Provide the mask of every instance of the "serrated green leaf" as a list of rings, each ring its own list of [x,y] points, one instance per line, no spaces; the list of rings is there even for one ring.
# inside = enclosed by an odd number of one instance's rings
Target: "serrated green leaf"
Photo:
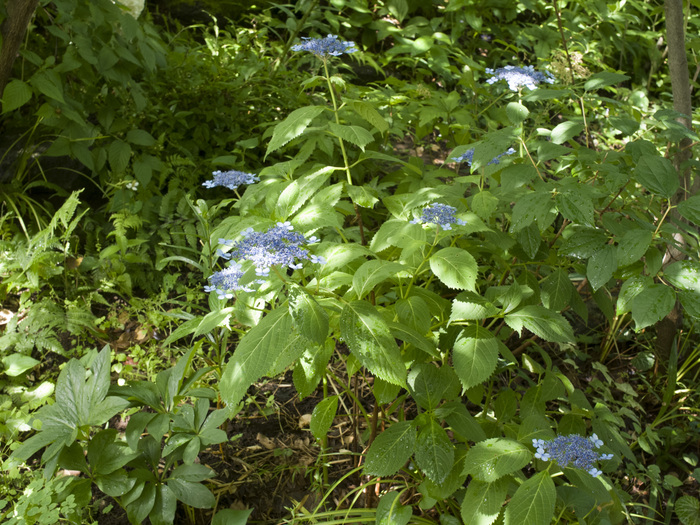
[[[520,525],[525,523],[535,525],[547,525],[551,523],[553,518],[556,499],[556,490],[548,470],[536,474],[521,484],[506,507],[504,518],[504,525]]]
[[[326,437],[336,415],[338,404],[338,396],[333,395],[324,399],[314,407],[310,424],[310,429],[315,438],[319,440]]]
[[[37,72],[29,81],[43,94],[49,98],[65,104],[63,93],[63,87],[61,79],[57,71],[51,69]]]
[[[243,398],[248,388],[268,371],[280,351],[285,345],[292,331],[292,320],[287,308],[277,308],[264,317],[259,324],[255,326],[241,338],[232,356],[224,368],[220,384],[220,391],[223,400],[230,408],[234,408]]]
[[[574,225],[570,227],[572,233],[565,239],[560,248],[560,253],[582,259],[586,259],[592,256],[595,252],[604,247],[607,242],[607,237],[604,231],[594,228]]]
[[[281,122],[275,126],[272,137],[265,153],[265,158],[271,153],[282,147],[295,138],[302,135],[313,119],[320,115],[326,109],[322,106],[306,106],[293,111]]]
[[[542,242],[542,235],[536,223],[534,222],[519,230],[516,235],[516,239],[529,259],[532,260],[536,257]]]
[[[407,383],[412,396],[421,407],[426,410],[434,410],[444,400],[452,399],[458,396],[460,389],[459,380],[451,367],[445,366],[439,368],[430,363],[421,363],[414,366],[409,373]]]
[[[451,442],[445,431],[435,419],[430,418],[427,424],[420,429],[416,442],[415,451],[415,459],[418,466],[429,479],[436,483],[442,483],[451,470],[454,462],[454,446]]]
[[[571,191],[557,194],[555,198],[555,202],[560,213],[567,219],[573,223],[582,225],[593,226],[593,222],[594,208],[592,200],[579,192]]]
[[[586,275],[593,290],[596,291],[607,283],[612,277],[615,270],[617,270],[617,259],[616,257],[617,251],[615,247],[611,245],[607,245],[595,252],[588,261]]]
[[[543,305],[547,308],[554,311],[560,311],[570,304],[570,300],[572,296],[576,291],[567,273],[561,269],[557,269],[541,282],[541,296]]]
[[[464,291],[457,295],[452,303],[450,318],[450,324],[457,321],[474,320],[480,320],[495,316],[501,311],[495,305],[477,293],[469,291]]]
[[[388,382],[397,385],[404,386],[406,379],[406,370],[397,344],[390,330],[382,316],[371,304],[361,301],[352,301],[344,306],[339,322],[341,333],[352,353],[369,371]]]
[[[396,474],[405,464],[414,452],[416,441],[416,430],[412,421],[403,421],[391,424],[389,428],[378,434],[367,453],[364,468],[365,474],[383,477]]]
[[[2,95],[2,113],[7,113],[20,107],[29,102],[32,96],[32,91],[28,84],[18,79],[13,79],[6,85]]]
[[[144,130],[138,129],[133,129],[128,131],[126,137],[127,141],[133,144],[144,146],[148,147],[154,145],[156,141],[151,134]]]
[[[537,191],[528,193],[519,198],[513,208],[510,231],[515,233],[535,222],[539,225],[546,224],[547,215],[548,215],[553,206],[551,195],[547,192]]]
[[[697,225],[700,225],[700,195],[694,195],[682,201],[678,204],[677,208],[680,214],[685,218],[691,221]]]
[[[630,303],[632,317],[635,323],[635,330],[640,330],[645,327],[653,325],[662,319],[670,312],[674,305],[676,300],[676,295],[671,287],[661,284],[653,284],[646,287],[633,297]]]
[[[275,214],[282,220],[286,220],[302,207],[307,201],[313,197],[326,182],[336,168],[330,166],[326,166],[316,171],[303,176],[289,184],[276,199]]]
[[[483,190],[473,196],[471,203],[471,208],[476,214],[480,218],[487,221],[497,209],[499,200],[491,193],[487,190]]]
[[[403,265],[399,263],[385,261],[380,259],[368,261],[358,268],[353,277],[353,290],[357,295],[357,299],[362,299],[367,295],[379,284],[395,276],[405,269]]]
[[[634,171],[634,175],[638,182],[654,193],[669,199],[674,195],[679,186],[679,181],[678,174],[669,159],[654,155],[642,155],[637,162],[637,165]]]
[[[617,259],[620,267],[626,266],[634,263],[640,260],[646,252],[650,245],[652,240],[652,232],[640,229],[635,229],[625,232],[617,247]]]
[[[585,129],[582,123],[567,121],[559,124],[551,131],[551,142],[558,145],[568,141],[580,134]]]
[[[117,139],[110,144],[108,151],[108,156],[110,165],[114,174],[123,174],[129,163],[131,155],[131,147],[127,143]]]
[[[529,111],[526,106],[518,102],[509,102],[506,107],[506,115],[513,125],[518,125],[525,121],[529,115]]]
[[[379,200],[377,191],[373,188],[365,185],[360,186],[352,185],[346,186],[347,192],[353,203],[365,208],[373,208],[374,206]]]
[[[461,514],[463,522],[470,525],[490,525],[495,521],[499,514],[506,496],[507,490],[510,480],[504,477],[490,483],[483,482],[473,478],[469,483],[461,507]]]
[[[516,441],[503,438],[492,438],[475,444],[467,453],[465,460],[465,472],[482,482],[491,483],[506,475],[521,469],[532,460],[532,454],[526,446]]]
[[[538,305],[530,305],[519,309],[505,316],[505,322],[514,330],[521,332],[523,327],[525,327],[539,337],[547,341],[565,343],[575,341],[575,336],[569,322],[560,314]]]
[[[470,253],[463,249],[455,247],[448,247],[440,250],[431,256],[429,261],[431,269],[441,282],[447,286],[454,289],[469,290],[475,290],[476,279],[478,270],[476,261]]]
[[[370,132],[363,127],[352,125],[343,125],[333,122],[329,122],[329,129],[337,137],[358,147],[363,151],[365,146],[375,140]]]
[[[290,289],[289,298],[289,311],[295,325],[301,334],[307,339],[319,345],[324,344],[328,336],[329,326],[329,318],[328,314],[325,310],[314,298],[298,287],[294,286]]]
[[[685,495],[677,499],[674,505],[675,512],[679,519],[683,525],[700,525],[700,502],[696,497]]]
[[[348,102],[348,106],[358,115],[373,126],[382,133],[389,131],[389,125],[386,121],[376,110],[372,104],[366,102],[353,100]]]
[[[499,347],[498,342],[494,335],[485,328],[479,325],[474,325],[464,329],[454,344],[452,351],[454,369],[464,389],[467,390],[488,379],[494,371],[497,363]]]
[[[421,298],[417,296],[408,296],[410,297],[399,299],[394,305],[399,321],[420,334],[425,334],[430,330],[431,320],[431,315],[427,303]]]
[[[637,275],[631,277],[625,281],[621,287],[616,304],[616,315],[619,316],[623,315],[631,310],[631,305],[632,299],[642,291],[653,284],[653,280],[650,276]]]

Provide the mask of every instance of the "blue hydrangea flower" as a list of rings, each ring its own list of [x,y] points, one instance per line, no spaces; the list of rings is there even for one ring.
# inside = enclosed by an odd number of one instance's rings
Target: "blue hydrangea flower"
[[[226,268],[211,275],[209,279],[212,285],[204,287],[205,292],[216,292],[219,299],[229,299],[234,297],[233,291],[238,291],[253,292],[251,288],[238,283],[244,273],[240,264],[234,262]]]
[[[410,221],[413,224],[431,223],[436,224],[443,228],[445,230],[451,230],[451,224],[465,225],[466,223],[462,220],[455,217],[456,208],[448,205],[437,203],[433,203],[425,208],[421,216]]]
[[[295,45],[290,48],[295,51],[309,51],[320,57],[324,58],[328,56],[338,56],[344,53],[350,54],[358,51],[354,42],[350,41],[344,42],[338,40],[338,36],[329,34],[326,38],[314,38],[302,37],[303,43]]]
[[[599,460],[612,460],[613,454],[601,454],[594,450],[601,447],[603,443],[595,433],[587,439],[577,434],[559,436],[552,440],[532,439],[533,445],[536,449],[535,457],[544,461],[554,460],[563,468],[572,464],[573,467],[585,470],[595,478],[602,473],[594,464]]]
[[[474,147],[463,154],[459,156],[449,159],[455,162],[462,162],[466,161],[471,168],[473,161],[473,156],[475,152]],[[516,152],[514,148],[510,148],[505,152],[500,154],[487,163],[487,165],[496,164],[500,163],[500,158],[506,155],[511,155]]]
[[[260,179],[256,175],[240,171],[231,170],[226,172],[216,171],[212,172],[214,179],[203,182],[203,186],[210,188],[218,186],[224,186],[232,190],[236,190],[239,185],[249,185],[259,181]]]
[[[518,91],[522,86],[532,90],[536,89],[537,85],[542,82],[551,84],[555,81],[555,77],[549,72],[544,73],[535,71],[533,66],[516,67],[510,65],[495,70],[488,68],[484,69],[486,73],[492,75],[491,78],[487,79],[487,83],[492,84],[501,80],[505,80],[512,91]]]

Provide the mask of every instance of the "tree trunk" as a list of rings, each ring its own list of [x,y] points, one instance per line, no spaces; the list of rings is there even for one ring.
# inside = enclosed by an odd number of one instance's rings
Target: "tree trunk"
[[[688,128],[692,130],[692,113],[691,90],[685,43],[683,8],[683,0],[665,0],[666,28],[666,38],[668,45],[668,61],[670,73],[674,110],[682,114],[678,121]],[[670,357],[672,346],[682,325],[682,312],[678,301],[669,314],[656,325],[657,338],[656,343],[657,356],[664,366]],[[683,138],[678,145],[679,149],[673,154],[673,161],[679,176],[680,188],[671,199],[674,206],[695,193],[697,181],[692,181],[690,170],[683,168],[683,164],[692,158],[691,139]],[[664,259],[665,265],[684,258],[683,252],[669,246]],[[673,209],[671,216],[678,220],[682,220]],[[679,234],[675,240],[683,245],[684,241]]]
[[[38,5],[39,0],[7,0],[5,4],[6,7],[7,17],[0,26],[0,32],[2,35],[2,46],[0,49],[0,99],[9,80],[11,76],[12,67],[17,56],[30,21]]]

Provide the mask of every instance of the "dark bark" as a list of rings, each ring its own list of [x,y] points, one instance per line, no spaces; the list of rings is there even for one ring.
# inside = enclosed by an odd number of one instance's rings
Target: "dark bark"
[[[7,0],[6,5],[7,17],[0,26],[0,32],[2,35],[2,46],[0,49],[0,96],[1,98],[5,87],[9,81],[11,76],[12,67],[17,56],[30,21],[38,5],[38,0]]]

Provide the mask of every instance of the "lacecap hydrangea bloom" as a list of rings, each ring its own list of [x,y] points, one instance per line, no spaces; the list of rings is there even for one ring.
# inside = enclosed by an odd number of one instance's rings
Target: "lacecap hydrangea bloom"
[[[314,236],[307,239],[303,234],[294,231],[292,226],[289,222],[279,223],[265,232],[256,232],[251,228],[244,231],[242,240],[234,241],[219,239],[220,244],[232,247],[228,254],[218,250],[216,255],[233,260],[231,265],[222,271],[214,273],[210,278],[211,285],[205,287],[205,291],[216,291],[220,298],[231,298],[234,291],[253,291],[250,287],[244,286],[239,283],[244,273],[241,263],[246,260],[251,261],[255,267],[256,275],[263,278],[269,276],[271,268],[276,265],[287,267],[294,270],[302,268],[302,261],[309,261],[315,264],[323,264],[327,261],[322,257],[311,255],[305,246],[316,243],[320,240]],[[255,282],[259,284],[265,282],[259,279]]]
[[[472,166],[475,149],[473,148],[463,154],[453,158],[449,160],[456,162],[467,162],[470,167]],[[506,155],[511,155],[516,152],[514,148],[510,148],[505,152],[500,154],[487,163],[487,165],[496,164],[500,163],[500,158]]]
[[[358,51],[354,42],[350,41],[344,42],[339,40],[338,36],[329,34],[326,38],[314,38],[302,37],[302,43],[292,46],[292,51],[309,51],[322,58],[329,56],[338,56],[344,53],[350,54]]]
[[[413,224],[417,224],[432,223],[440,226],[445,230],[450,230],[452,224],[465,225],[465,221],[464,221],[455,217],[456,208],[448,205],[437,203],[433,203],[426,207],[423,211],[422,215],[410,221]]]
[[[236,170],[224,171],[226,172],[218,171],[211,172],[214,178],[211,180],[205,181],[202,185],[208,188],[212,188],[218,186],[224,186],[232,190],[236,190],[240,185],[249,185],[259,181],[260,179],[256,175]]]
[[[516,67],[510,65],[495,70],[488,68],[484,69],[486,73],[492,75],[491,78],[487,79],[487,83],[492,84],[498,81],[503,80],[507,82],[509,87],[512,91],[517,91],[522,87],[526,87],[532,90],[536,89],[537,85],[542,82],[552,84],[555,78],[550,72],[543,73],[535,71],[533,66]]]
[[[545,461],[553,460],[563,468],[571,465],[576,468],[585,470],[591,475],[597,478],[602,472],[595,465],[596,461],[612,459],[613,454],[601,454],[594,450],[604,445],[595,433],[589,439],[575,433],[570,435],[560,436],[552,440],[533,439],[533,445],[536,449],[535,458]]]

